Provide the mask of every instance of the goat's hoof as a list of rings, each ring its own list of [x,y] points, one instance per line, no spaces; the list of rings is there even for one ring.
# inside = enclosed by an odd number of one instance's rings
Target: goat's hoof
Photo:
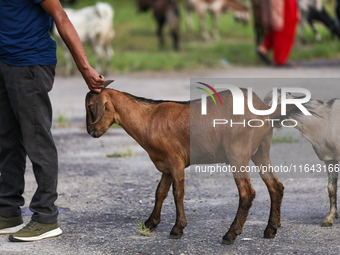
[[[273,225],[273,229],[269,229],[264,232],[264,238],[266,239],[270,239],[275,238],[277,231],[278,226],[277,225]]]
[[[170,233],[170,234],[169,238],[172,239],[180,239],[182,237],[183,233],[179,234]]]
[[[154,219],[152,220],[148,220],[144,222],[145,226],[151,230],[157,229],[156,228],[159,223],[159,222]]]
[[[222,242],[222,244],[226,245],[230,245],[234,243],[234,239],[232,240],[227,237],[223,237]]]
[[[264,234],[264,238],[267,239],[271,239],[275,238],[276,234],[277,233],[273,234]]]
[[[323,222],[321,226],[322,227],[332,227],[333,225],[333,223],[329,222]]]

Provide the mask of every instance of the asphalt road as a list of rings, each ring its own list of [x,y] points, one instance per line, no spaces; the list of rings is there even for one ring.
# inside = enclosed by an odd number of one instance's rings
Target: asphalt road
[[[221,240],[234,218],[238,204],[238,194],[233,178],[197,177],[186,168],[186,184],[185,207],[188,224],[181,240],[169,240],[169,233],[175,221],[175,207],[171,192],[163,204],[162,219],[153,237],[142,237],[137,230],[137,222],[148,217],[152,210],[154,201],[154,194],[160,175],[142,148],[121,129],[110,129],[101,139],[93,139],[86,133],[84,101],[85,95],[88,90],[80,75],[68,79],[57,75],[51,97],[54,108],[54,125],[53,132],[59,152],[60,171],[59,178],[59,197],[56,204],[60,207],[59,223],[65,233],[59,237],[32,243],[9,243],[7,234],[0,236],[0,254],[173,254],[339,254],[340,221],[336,220],[332,228],[321,228],[320,226],[329,209],[326,174],[317,178],[312,174],[299,178],[292,176],[285,176],[281,180],[286,188],[282,208],[282,225],[275,239],[269,240],[263,238],[263,234],[269,214],[269,196],[265,186],[259,177],[253,179],[256,196],[242,233],[231,246],[221,245]],[[221,70],[201,72],[141,73],[112,75],[106,76],[116,80],[112,87],[136,95],[154,99],[190,100],[190,78],[325,78],[340,78],[338,62],[330,64],[325,63],[321,64],[302,63],[304,67],[294,69],[244,68],[234,67]],[[275,131],[275,136],[290,136],[299,141],[295,143],[273,144],[271,150],[271,157],[274,165],[287,164],[321,164],[310,145],[296,130]],[[24,215],[24,222],[30,221],[28,206],[36,187],[31,165],[27,163]],[[326,92],[322,85],[315,84],[311,86],[313,97],[325,98],[329,95],[340,97],[339,89],[335,87]],[[110,158],[105,155],[117,152],[123,152],[132,150],[133,156],[122,158]],[[257,83],[254,89],[262,98],[269,88]],[[58,127],[58,120],[62,116],[66,121],[67,127]]]

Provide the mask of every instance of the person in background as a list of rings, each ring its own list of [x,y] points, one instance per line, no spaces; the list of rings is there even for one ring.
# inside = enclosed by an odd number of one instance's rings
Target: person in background
[[[269,65],[273,64],[277,66],[295,66],[295,63],[287,62],[295,40],[295,33],[299,18],[297,0],[262,0],[263,25],[267,32],[262,44],[258,46],[257,53],[264,62]],[[273,51],[273,61],[270,60],[268,56],[268,51],[272,49]]]
[[[9,236],[10,241],[36,241],[41,239],[60,235],[62,231],[57,223],[58,211],[55,202],[57,198],[58,166],[57,152],[51,132],[52,116],[52,109],[48,93],[52,88],[55,74],[56,56],[56,44],[49,35],[49,30],[53,19],[61,36],[72,54],[78,68],[90,90],[99,94],[104,85],[104,79],[89,64],[77,33],[60,4],[58,0],[0,0],[0,131],[0,234],[13,234]],[[30,222],[25,226],[22,219],[20,206],[24,206],[24,199],[22,195],[24,190],[24,177],[27,154],[32,164],[37,184],[37,188],[29,207],[33,214]]]

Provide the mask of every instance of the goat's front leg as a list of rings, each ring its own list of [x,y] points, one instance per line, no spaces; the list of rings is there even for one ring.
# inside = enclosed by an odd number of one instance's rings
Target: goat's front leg
[[[214,39],[217,40],[221,39],[219,38],[219,34],[218,23],[219,13],[215,11],[216,12],[212,12],[213,26],[213,31],[212,29]]]
[[[64,49],[64,55],[66,62],[65,72],[65,76],[70,76],[73,72],[73,62],[72,57],[68,49],[65,49],[66,47]]]
[[[159,41],[159,47],[162,48],[164,47],[164,42],[163,27],[165,23],[164,17],[163,19],[161,19],[157,20],[158,25],[157,30],[157,34]]]
[[[185,216],[183,198],[184,200],[184,168],[178,168],[176,173],[173,176],[174,179],[173,184],[173,192],[176,208],[176,222],[170,233],[170,239],[177,239],[181,238],[183,234],[183,230],[187,225],[186,217]]]
[[[201,35],[206,42],[210,41],[211,38],[207,30],[205,22],[205,14],[206,10],[201,10],[198,12],[199,20],[199,27]]]
[[[161,220],[161,210],[164,199],[166,198],[170,187],[173,181],[171,174],[165,174],[163,173],[160,181],[157,188],[156,192],[155,201],[155,205],[153,211],[148,219],[145,223],[145,224],[150,230],[155,229],[160,222]]]
[[[187,8],[186,19],[187,31],[188,33],[192,33],[194,29],[194,22],[193,18],[192,11],[188,6]]]
[[[242,229],[244,225],[250,208],[252,204],[252,202],[255,197],[255,191],[251,183],[248,173],[237,173],[233,175],[239,192],[239,205],[237,213],[235,218],[229,229],[229,231],[225,234],[221,243],[229,245],[233,243],[237,236],[242,233]],[[236,168],[239,170],[241,167]]]
[[[337,188],[338,176],[338,172],[335,171],[335,165],[339,163],[336,161],[328,161],[324,162],[326,163],[328,174],[328,190],[330,202],[330,212],[328,216],[326,217],[321,226],[324,227],[331,227],[333,224],[333,220],[338,218],[337,201]],[[332,171],[330,171],[331,166],[332,167]]]

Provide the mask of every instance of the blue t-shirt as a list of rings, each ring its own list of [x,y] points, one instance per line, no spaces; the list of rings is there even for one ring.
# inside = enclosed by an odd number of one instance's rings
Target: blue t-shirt
[[[47,14],[39,4],[42,0],[0,0],[0,60],[8,64],[18,66],[49,65],[57,64],[56,51],[56,43],[51,38],[49,32],[52,18]]]

